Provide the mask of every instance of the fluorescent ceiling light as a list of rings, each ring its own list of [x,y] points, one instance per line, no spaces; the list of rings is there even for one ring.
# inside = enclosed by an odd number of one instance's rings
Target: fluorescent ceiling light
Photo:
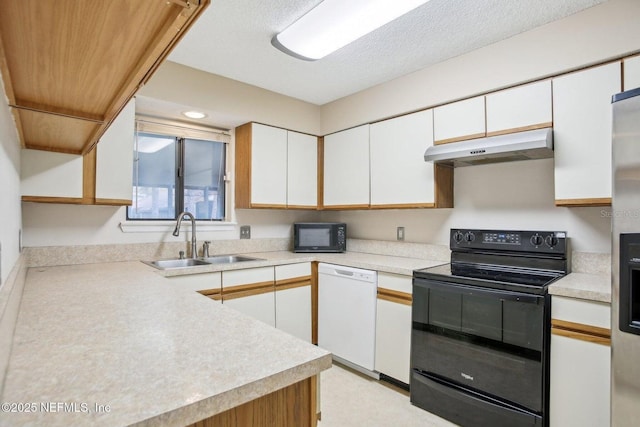
[[[197,111],[185,111],[187,112],[182,112],[183,115],[189,118],[196,119],[201,119],[206,117],[207,116],[205,113]]]
[[[317,60],[335,51],[427,2],[429,0],[325,0],[272,39],[272,44],[284,52],[301,59],[310,60]]]

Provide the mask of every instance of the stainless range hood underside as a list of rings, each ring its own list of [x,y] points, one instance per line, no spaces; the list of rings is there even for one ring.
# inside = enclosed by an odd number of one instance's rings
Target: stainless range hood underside
[[[548,158],[553,157],[553,147],[552,128],[534,130],[471,140],[431,146],[426,151],[424,155],[425,161],[451,165],[456,167],[513,161]]]

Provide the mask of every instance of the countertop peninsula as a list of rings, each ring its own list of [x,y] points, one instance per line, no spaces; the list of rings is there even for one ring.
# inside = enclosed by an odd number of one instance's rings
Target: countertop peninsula
[[[315,375],[331,366],[330,353],[217,303],[195,292],[188,292],[166,285],[167,281],[150,267],[137,261],[52,267],[33,267],[28,270],[1,402],[14,404],[17,411],[0,413],[0,426],[35,425],[62,426],[75,425],[111,426],[116,425],[188,425]],[[25,412],[25,405],[34,403],[33,412]]]

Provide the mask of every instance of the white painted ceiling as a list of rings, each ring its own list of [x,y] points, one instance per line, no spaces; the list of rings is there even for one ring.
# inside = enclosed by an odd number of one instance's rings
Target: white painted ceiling
[[[320,60],[311,62],[290,57],[270,45],[272,37],[316,5],[320,0],[211,0],[211,4],[171,54],[169,60],[316,104],[321,105],[504,39],[583,10],[607,0],[431,0],[426,4]]]

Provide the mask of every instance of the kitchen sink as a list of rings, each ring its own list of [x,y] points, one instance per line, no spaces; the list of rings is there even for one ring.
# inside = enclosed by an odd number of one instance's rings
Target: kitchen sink
[[[241,262],[250,261],[262,260],[263,259],[246,256],[240,255],[220,255],[206,258],[202,258],[202,260],[210,264],[224,264]]]
[[[191,258],[179,259],[148,261],[143,261],[143,263],[162,270],[179,268],[183,268],[215,264],[228,264],[240,262],[261,260],[263,259],[240,255],[221,255],[212,257],[195,259]]]
[[[159,269],[168,269],[189,267],[205,265],[208,265],[209,263],[202,260],[190,258],[186,258],[184,259],[158,260],[154,261],[142,261],[145,263]]]

